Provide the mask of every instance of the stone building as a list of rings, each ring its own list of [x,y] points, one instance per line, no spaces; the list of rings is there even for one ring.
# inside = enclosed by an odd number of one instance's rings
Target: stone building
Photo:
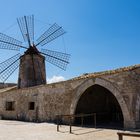
[[[140,128],[140,65],[133,66],[122,68],[114,70],[94,73],[86,74],[80,76],[63,82],[48,84],[26,88],[19,89],[16,87],[5,88],[0,90],[0,114],[3,119],[11,119],[29,121],[37,121],[41,122],[45,121],[56,122],[56,115],[76,114],[85,113],[83,114],[92,113],[97,113],[97,123],[106,123],[111,126],[114,122],[121,125],[125,128]],[[90,117],[84,121],[87,123],[92,123],[92,119]],[[78,124],[78,118],[72,121]],[[62,121],[67,122],[67,117]]]

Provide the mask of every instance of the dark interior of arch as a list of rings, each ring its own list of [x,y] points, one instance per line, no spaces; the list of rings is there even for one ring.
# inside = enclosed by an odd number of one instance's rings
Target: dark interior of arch
[[[115,97],[110,91],[103,87],[98,85],[95,85],[89,88],[83,93],[78,102],[77,105],[76,109],[75,114],[85,114],[96,113],[97,126],[104,127],[122,128],[123,126],[123,118],[122,111],[118,102]],[[84,121],[83,122],[84,124],[89,126],[90,125],[94,125],[94,117],[92,116],[88,117],[84,117]],[[79,124],[81,123],[81,119],[80,118],[76,118],[75,120],[75,124]]]

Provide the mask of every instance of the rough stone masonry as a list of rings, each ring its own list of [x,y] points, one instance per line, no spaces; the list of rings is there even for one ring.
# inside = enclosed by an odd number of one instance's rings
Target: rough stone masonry
[[[87,74],[82,75],[73,79],[57,83],[50,84],[46,84],[27,88],[19,89],[16,87],[11,87],[0,90],[0,116],[4,119],[10,119],[28,121],[37,121],[41,122],[45,121],[56,122],[56,115],[61,115],[81,113],[104,112],[109,113],[103,117],[108,121],[109,119],[120,120],[114,114],[120,116],[119,114],[122,113],[123,128],[140,128],[140,65],[136,65],[134,66],[126,67],[114,70],[107,71]],[[111,118],[106,118],[112,114]],[[67,118],[62,121],[67,122]],[[100,101],[102,102],[96,102],[97,100]],[[94,96],[94,93],[98,95]],[[114,108],[112,109],[112,105]]]

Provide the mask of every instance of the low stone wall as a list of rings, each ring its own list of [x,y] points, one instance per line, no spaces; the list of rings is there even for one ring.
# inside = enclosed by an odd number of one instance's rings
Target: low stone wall
[[[16,84],[14,83],[0,83],[0,89],[10,87],[16,86]]]

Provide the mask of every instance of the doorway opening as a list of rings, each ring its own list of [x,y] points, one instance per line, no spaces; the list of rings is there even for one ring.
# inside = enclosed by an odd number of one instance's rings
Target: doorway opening
[[[96,113],[96,121],[97,127],[100,126],[98,127],[119,128],[123,128],[123,123],[124,121],[122,111],[120,106],[115,96],[107,89],[99,85],[94,85],[90,87],[81,95],[81,96],[77,104],[76,111],[75,109],[75,114],[87,114]],[[94,125],[94,116],[86,116],[88,117],[84,117],[84,124],[90,126],[90,125]],[[76,117],[74,122],[75,124],[79,124],[81,123],[81,119]]]

